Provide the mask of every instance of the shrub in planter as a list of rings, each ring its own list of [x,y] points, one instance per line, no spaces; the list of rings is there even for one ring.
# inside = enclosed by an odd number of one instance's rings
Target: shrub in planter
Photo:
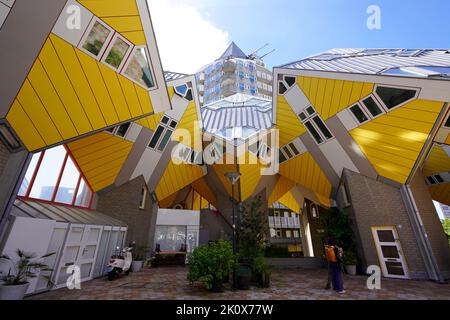
[[[11,268],[9,269],[8,274],[2,277],[1,279],[3,283],[0,286],[0,300],[22,300],[29,286],[28,278],[35,278],[40,271],[54,271],[45,264],[39,261],[56,253],[55,252],[44,255],[40,257],[36,257],[34,254],[26,253],[18,248],[16,253],[19,259],[16,261],[5,255],[0,256],[0,259],[6,260],[10,262],[14,269],[14,274],[11,274]],[[47,286],[52,288],[53,284],[49,275],[42,277],[47,280]]]
[[[187,278],[191,283],[195,281],[201,281],[209,290],[217,292],[218,291],[222,291],[223,280],[228,276],[232,270],[234,262],[232,247],[231,242],[223,240],[218,240],[195,248],[194,250],[188,259],[189,270]]]
[[[249,266],[241,265],[237,273],[237,285],[238,289],[243,290],[247,290],[250,288],[250,284],[252,276],[251,268]]]
[[[131,268],[133,272],[138,272],[142,269],[147,251],[148,251],[148,247],[144,246],[134,246],[132,252],[133,257],[132,264]]]
[[[270,286],[271,267],[265,262],[265,261],[263,256],[261,255],[254,259],[253,269],[253,273],[255,274],[258,287],[265,288],[271,287]]]
[[[356,270],[357,258],[355,253],[351,250],[348,251],[343,253],[343,263],[345,266],[346,272],[351,275],[356,275]]]

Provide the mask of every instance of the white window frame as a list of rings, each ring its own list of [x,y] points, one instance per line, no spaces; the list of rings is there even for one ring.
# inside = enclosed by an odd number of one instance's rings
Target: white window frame
[[[119,138],[125,139],[130,130],[132,126],[132,123],[130,122],[126,122],[115,126],[112,131],[108,131],[106,128],[105,131],[107,133],[116,136]],[[127,129],[124,135],[124,136],[117,135],[117,130],[118,132],[119,127],[127,123],[131,123],[130,124]]]
[[[380,102],[375,95],[375,94],[372,93],[359,100],[360,104],[360,105],[366,113],[368,116],[369,114],[370,119],[375,119],[381,116],[386,114],[387,112],[385,108],[384,104],[380,103]],[[380,108],[381,112],[379,115],[373,116],[365,105],[363,101],[370,97],[371,97],[377,105]],[[354,105],[353,103],[352,106]]]
[[[333,133],[328,127],[319,114],[313,105],[307,105],[306,107],[301,110],[297,114],[298,119],[301,121],[305,128],[316,144],[321,145],[325,143],[334,139],[335,139],[335,135]],[[313,120],[317,115],[330,133],[331,133],[332,137],[330,138],[326,138],[324,134],[319,128]],[[323,141],[320,143],[318,143],[312,134],[308,129],[304,123],[309,122],[319,134]],[[309,107],[313,108],[314,112],[314,113],[310,115],[307,111]],[[306,117],[303,121],[298,114],[303,113],[307,116]]]
[[[348,107],[348,110],[351,115],[355,121],[357,123],[360,125],[364,124],[368,122],[372,119],[373,119],[372,115],[371,115],[363,104],[363,103],[359,101],[355,103]],[[356,105],[358,105],[364,114],[367,118],[367,120],[363,122],[360,122],[351,110],[352,107]]]
[[[386,112],[386,113],[394,110],[418,98],[420,92],[420,88],[405,86],[389,85],[379,84],[375,84],[372,95],[375,99],[383,108]],[[376,92],[377,87],[384,87],[398,89],[412,90],[416,92],[415,93],[414,97],[410,99],[405,101],[394,107],[389,109],[384,103],[381,99]]]
[[[100,19],[94,16],[90,22],[79,42],[77,48],[79,49],[90,56],[98,61],[100,61],[104,53],[109,46],[110,43],[116,32],[115,30]],[[101,24],[106,28],[110,30],[110,32],[107,37],[104,43],[97,56],[92,53],[83,47],[84,42],[85,42],[89,35],[93,27],[96,22],[100,23]]]
[[[167,143],[163,150],[159,150],[159,147],[161,143],[163,138],[165,135],[167,131],[171,131],[173,135],[173,133],[176,129],[178,125],[179,121],[170,117],[164,113],[161,119],[147,144],[147,148],[148,148],[157,152],[162,153],[165,151],[165,147],[167,147],[168,141]],[[154,147],[150,147],[149,145],[152,140],[154,135],[156,131],[159,126],[163,127],[163,130],[156,143]],[[165,116],[169,119],[165,125],[162,121],[162,120]],[[177,122],[175,128],[171,127],[170,124],[173,121]]]
[[[121,72],[131,53],[134,49],[135,45],[122,36],[117,32],[113,35],[113,36],[106,48],[100,61],[109,67],[117,72]],[[116,68],[105,61],[110,51],[114,45],[117,38],[119,38],[130,46],[126,52],[118,68]]]
[[[156,78],[153,67],[149,51],[146,45],[137,45],[139,46],[134,46],[132,51],[129,53],[128,57],[125,62],[121,69],[120,74],[147,91],[150,91],[157,88]],[[143,48],[144,48],[145,51],[148,59],[150,71],[152,75],[153,85],[153,86],[149,88],[145,86],[144,86],[137,81],[132,78],[125,73],[128,67],[135,52],[136,50]]]

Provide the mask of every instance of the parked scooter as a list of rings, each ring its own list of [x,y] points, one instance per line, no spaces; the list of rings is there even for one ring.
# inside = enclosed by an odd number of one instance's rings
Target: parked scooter
[[[131,254],[132,247],[124,247],[120,255],[119,252],[120,248],[117,246],[117,254],[112,255],[106,268],[107,276],[109,281],[113,280],[123,273],[126,275],[128,275],[130,271],[132,262],[132,252]]]

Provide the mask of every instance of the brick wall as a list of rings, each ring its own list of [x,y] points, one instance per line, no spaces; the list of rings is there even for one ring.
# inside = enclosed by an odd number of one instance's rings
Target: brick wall
[[[426,183],[422,174],[418,172],[410,184],[411,191],[413,195],[424,226],[434,254],[436,258],[439,268],[446,278],[450,278],[450,246],[435,208]]]
[[[149,246],[153,235],[150,235],[151,223],[153,204],[148,193],[145,203],[145,208],[140,210],[139,206],[142,188],[145,184],[144,178],[140,176],[126,183],[103,194],[99,195],[96,210],[102,213],[118,219],[124,222],[128,225],[126,244],[135,241],[137,245],[144,246]]]
[[[344,174],[344,181],[348,192],[348,196],[351,206],[346,209],[350,214],[357,227],[357,232],[360,249],[363,255],[364,269],[369,265],[380,265],[372,233],[371,227],[376,226],[395,226],[398,233],[399,238],[409,271],[411,278],[422,279],[428,279],[428,275],[424,265],[412,227],[404,204],[400,193],[400,189],[379,181],[372,179],[351,171],[345,169]]]

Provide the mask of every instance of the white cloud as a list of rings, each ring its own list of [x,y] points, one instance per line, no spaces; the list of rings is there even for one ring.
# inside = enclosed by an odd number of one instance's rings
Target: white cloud
[[[197,8],[190,4],[183,3],[179,0],[147,0],[156,36],[158,47],[164,70],[185,73],[194,73],[202,66],[217,59],[226,48],[229,42],[229,33],[218,28],[210,21],[201,15]]]

